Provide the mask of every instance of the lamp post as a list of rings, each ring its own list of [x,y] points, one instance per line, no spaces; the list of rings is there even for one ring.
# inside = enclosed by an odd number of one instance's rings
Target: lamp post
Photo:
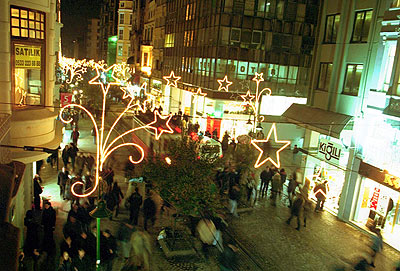
[[[101,238],[100,224],[101,218],[106,218],[111,216],[112,212],[106,208],[106,203],[102,200],[100,200],[96,208],[90,212],[90,216],[97,219],[96,220],[97,229],[96,240],[96,270],[100,270],[100,236]],[[100,197],[100,192],[99,195]]]

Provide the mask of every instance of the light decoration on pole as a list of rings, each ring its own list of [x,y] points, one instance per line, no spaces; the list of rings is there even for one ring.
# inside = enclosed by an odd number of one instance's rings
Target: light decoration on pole
[[[95,69],[98,66],[105,67],[106,65],[103,61],[95,62],[97,61],[84,59],[82,60],[77,60],[73,58],[69,58],[62,56],[61,58],[60,56],[58,63],[63,73],[63,74],[67,76],[66,83],[69,84],[73,82],[74,80],[79,81],[83,80],[83,74],[87,72],[87,68]]]
[[[260,152],[258,157],[254,166],[256,168],[260,167],[268,161],[270,161],[275,167],[280,168],[280,155],[279,157],[280,152],[290,145],[291,142],[286,140],[279,140],[278,141],[276,124],[274,123],[273,123],[268,134],[266,139],[260,140],[252,140],[251,143],[256,149]],[[275,160],[271,158],[273,157],[269,156],[268,157],[263,159],[264,154],[264,150],[262,145],[260,146],[259,144],[263,144],[269,142],[270,138],[273,133],[274,138],[274,142],[282,145],[276,152],[276,160]]]
[[[115,128],[119,121],[128,110],[134,107],[138,107],[142,112],[146,112],[146,104],[149,100],[145,100],[143,104],[135,102],[135,94],[139,91],[129,84],[122,88],[124,99],[130,99],[124,110],[119,115],[111,126],[107,134],[105,133],[106,98],[111,85],[118,86],[124,83],[115,76],[117,66],[113,65],[107,68],[102,65],[95,65],[96,76],[88,82],[92,85],[100,85],[103,95],[101,121],[100,128],[94,117],[84,106],[77,104],[69,104],[63,107],[60,111],[60,119],[65,123],[70,123],[72,119],[67,120],[63,118],[63,111],[68,108],[78,108],[84,111],[89,117],[93,124],[96,138],[96,168],[94,185],[89,190],[82,194],[77,193],[76,186],[82,186],[85,184],[80,181],[75,182],[71,187],[71,191],[74,196],[82,198],[92,195],[97,189],[99,185],[100,173],[103,169],[104,164],[106,160],[113,152],[122,147],[129,146],[136,148],[140,155],[139,159],[135,160],[132,156],[129,156],[129,161],[134,164],[139,164],[144,158],[145,154],[143,148],[137,144],[129,142],[120,144],[116,144],[125,136],[141,129],[154,129],[157,141],[163,133],[174,133],[169,124],[172,115],[162,117],[158,111],[154,111],[154,120],[148,124],[128,130],[120,134],[109,143],[110,135]],[[146,83],[141,88],[146,88]]]
[[[233,82],[229,81],[227,75],[224,75],[226,76],[222,79],[219,79],[217,80],[219,84],[218,92],[219,91],[226,90],[224,91],[229,92],[229,86],[233,84]]]

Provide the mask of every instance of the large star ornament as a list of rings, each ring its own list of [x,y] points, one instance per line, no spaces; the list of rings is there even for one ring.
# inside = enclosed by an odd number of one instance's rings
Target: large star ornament
[[[251,143],[260,153],[254,166],[256,168],[258,168],[264,164],[268,161],[270,161],[275,167],[280,168],[280,158],[279,153],[283,150],[288,146],[289,146],[291,142],[290,141],[282,140],[278,140],[277,137],[276,125],[277,124],[273,123],[266,139],[264,140],[252,140]],[[268,142],[269,142],[270,138],[272,134],[274,135],[274,139],[275,143],[282,144],[282,145],[276,152],[276,161],[274,160],[269,156],[266,158],[262,160],[262,159],[264,155],[264,151],[261,144]]]
[[[250,90],[248,90],[246,94],[247,95],[239,95],[241,96],[243,100],[242,104],[247,105],[247,104],[251,104],[252,100],[256,97],[255,96],[250,94]]]
[[[107,94],[109,89],[111,85],[120,85],[120,81],[116,78],[114,74],[115,70],[115,65],[109,66],[111,67],[105,68],[100,65],[96,65],[96,71],[97,75],[89,81],[89,84],[97,85],[101,85],[101,87],[103,91],[103,93]],[[111,72],[110,76],[114,81],[111,82],[107,81],[107,74],[109,73]]]
[[[156,109],[154,112],[154,121],[145,126],[148,128],[155,130],[155,136],[156,140],[160,140],[159,139],[163,133],[168,133],[172,134],[173,132],[172,128],[170,127],[169,123],[172,117],[172,115],[168,115],[163,117]],[[167,128],[168,129],[164,129],[163,126]]]
[[[264,73],[257,73],[256,71],[254,78],[252,80],[257,82],[258,83],[264,81],[263,74]]]
[[[228,81],[228,78],[226,74],[225,77],[223,79],[219,79],[217,80],[219,84],[219,86],[218,91],[225,90],[227,92],[229,92],[229,86],[232,85],[232,82]]]
[[[174,72],[172,70],[169,76],[163,76],[163,77],[167,82],[167,86],[172,86],[177,88],[177,81],[178,81],[182,78],[179,76],[175,76]]]

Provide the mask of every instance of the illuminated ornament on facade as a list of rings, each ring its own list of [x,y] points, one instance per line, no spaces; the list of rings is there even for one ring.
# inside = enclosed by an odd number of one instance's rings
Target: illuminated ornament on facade
[[[246,94],[247,95],[239,95],[241,96],[243,100],[242,104],[248,105],[252,105],[252,101],[255,97],[255,96],[250,94],[250,90],[248,90]]]
[[[172,73],[168,76],[163,76],[163,77],[167,82],[167,86],[172,86],[177,88],[177,81],[178,81],[182,78],[179,76],[175,76],[173,71],[170,72]]]
[[[136,148],[140,156],[136,161],[132,156],[129,156],[129,161],[134,164],[140,163],[144,158],[145,154],[143,148],[137,144],[128,142],[126,143],[118,144],[123,138],[125,136],[141,129],[149,128],[154,129],[156,128],[156,140],[160,138],[161,134],[165,132],[172,133],[172,129],[168,125],[172,116],[160,117],[159,119],[155,112],[155,119],[152,123],[131,129],[120,134],[108,144],[111,134],[122,117],[132,106],[132,98],[135,92],[132,90],[124,89],[124,96],[131,99],[130,101],[123,111],[116,119],[106,134],[105,133],[105,118],[106,98],[111,85],[120,85],[121,81],[115,77],[114,65],[108,68],[101,65],[95,65],[97,75],[89,81],[89,84],[101,86],[103,97],[101,120],[101,126],[99,127],[93,115],[84,106],[77,104],[69,104],[63,107],[60,111],[60,118],[63,123],[68,123],[72,122],[72,118],[67,120],[63,118],[63,113],[65,109],[72,108],[78,108],[85,112],[89,117],[94,127],[96,142],[96,156],[95,179],[94,185],[89,190],[82,194],[77,193],[76,191],[80,191],[75,187],[78,186],[84,187],[83,181],[78,181],[73,184],[71,188],[72,194],[77,197],[87,197],[93,194],[98,188],[100,181],[100,173],[103,169],[104,164],[107,158],[115,151],[122,147],[129,146]],[[159,131],[159,124],[163,125],[166,118],[167,120],[165,124],[169,129]]]
[[[229,86],[232,85],[232,82],[228,81],[228,78],[226,74],[225,76],[222,80],[220,79],[217,80],[219,84],[219,86],[218,91],[225,90],[227,92],[229,92]]]
[[[172,134],[173,132],[172,128],[170,127],[169,123],[172,117],[172,115],[168,115],[163,117],[156,109],[154,112],[154,121],[150,123],[145,127],[153,129],[155,130],[155,137],[157,141],[163,133],[168,133]],[[167,128],[168,129],[164,129],[163,126]]]
[[[289,141],[282,140],[278,140],[277,137],[276,125],[277,124],[273,123],[269,132],[266,139],[264,140],[252,140],[251,143],[260,153],[254,166],[256,168],[260,167],[268,161],[270,161],[275,167],[280,168],[280,158],[279,153],[283,150],[288,146],[289,146],[291,142]],[[263,147],[264,143],[270,142],[268,141],[270,140],[272,133],[274,137],[274,142],[282,145],[276,152],[276,161],[274,160],[269,156],[268,157],[263,159],[264,153]]]
[[[263,73],[260,73],[260,74],[256,72],[255,75],[255,76],[252,80],[258,83],[262,82],[263,80],[264,82]]]
[[[95,69],[97,65],[98,66],[104,67],[106,66],[104,62],[105,61],[101,61],[97,62],[93,60],[87,60],[85,59],[81,60],[77,60],[73,58],[68,58],[61,56],[58,63],[64,75],[67,77],[66,82],[68,84],[72,83],[74,80],[77,81],[81,81],[83,78],[83,74],[87,72],[87,68]]]

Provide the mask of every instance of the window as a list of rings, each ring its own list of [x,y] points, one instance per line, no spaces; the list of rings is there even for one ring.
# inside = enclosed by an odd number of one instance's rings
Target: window
[[[317,89],[322,90],[328,91],[332,72],[333,64],[331,63],[320,63],[319,75],[318,78]]]
[[[231,30],[231,36],[230,38],[231,42],[240,42],[241,36],[241,29],[233,28]]]
[[[168,47],[174,47],[174,40],[175,34],[166,34],[165,39],[165,45],[163,46]]]
[[[352,38],[350,42],[357,43],[363,43],[367,42],[368,38],[369,29],[371,24],[372,14],[372,10],[365,10],[367,11],[362,11],[356,12]]]
[[[132,25],[133,17],[132,13],[131,15],[130,13],[129,20],[129,24]]]
[[[120,14],[120,17],[119,24],[124,24],[124,14]]]
[[[147,67],[148,65],[147,61],[148,63],[148,53],[144,53],[143,56],[143,65],[141,66]]]
[[[123,31],[124,33],[123,29],[120,29],[119,32],[119,40],[123,40]]]
[[[123,54],[123,46],[122,45],[118,45],[118,49],[117,54],[118,56],[122,56]]]
[[[262,32],[260,31],[253,31],[252,42],[254,44],[260,44],[261,42]]]
[[[42,12],[15,7],[11,7],[11,35],[14,37],[26,38],[33,39],[44,40],[45,36],[45,14]]]
[[[346,76],[343,90],[343,94],[355,95],[356,96],[358,95],[359,87],[361,79],[361,77],[363,69],[363,65],[361,64],[348,64],[346,68]]]
[[[325,32],[324,41],[322,42],[327,43],[336,43],[336,39],[339,26],[340,19],[340,15],[338,14],[334,14],[336,15],[328,15],[326,18]]]

